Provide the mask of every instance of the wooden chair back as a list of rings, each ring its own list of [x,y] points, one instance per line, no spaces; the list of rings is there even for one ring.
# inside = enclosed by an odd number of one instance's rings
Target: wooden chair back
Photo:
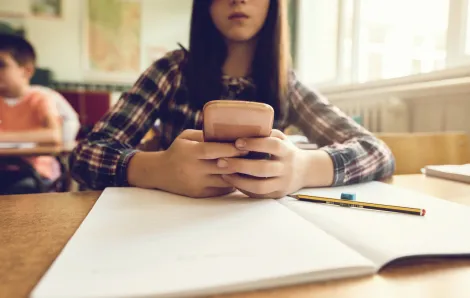
[[[420,173],[422,168],[427,165],[458,164],[470,163],[470,137],[467,133],[461,132],[442,132],[437,133],[377,133],[376,136],[388,145],[395,157],[396,161],[396,166],[395,175],[406,174],[413,174]]]

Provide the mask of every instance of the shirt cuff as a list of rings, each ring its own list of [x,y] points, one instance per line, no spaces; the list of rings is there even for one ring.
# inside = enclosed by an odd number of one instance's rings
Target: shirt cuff
[[[139,152],[139,150],[133,149],[126,149],[121,154],[117,164],[115,182],[115,186],[126,187],[130,186],[127,175],[129,162],[135,154]]]
[[[319,149],[324,151],[329,155],[332,160],[333,164],[333,170],[334,174],[332,186],[339,186],[344,185],[346,177],[346,162],[343,153],[336,149],[328,147],[324,147]]]

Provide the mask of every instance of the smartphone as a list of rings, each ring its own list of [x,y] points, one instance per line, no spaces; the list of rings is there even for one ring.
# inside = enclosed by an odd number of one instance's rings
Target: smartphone
[[[240,138],[270,137],[274,119],[274,111],[271,106],[263,103],[232,100],[215,100],[206,103],[203,109],[203,127],[204,141],[209,142],[234,142]],[[243,158],[258,159],[270,159],[269,154],[257,152],[251,152]]]

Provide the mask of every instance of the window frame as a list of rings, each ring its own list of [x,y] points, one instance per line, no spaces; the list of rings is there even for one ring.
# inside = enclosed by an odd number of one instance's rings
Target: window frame
[[[338,13],[337,17],[338,27],[338,34],[336,44],[337,50],[336,61],[337,59],[335,79],[324,82],[315,82],[316,86],[325,87],[344,85],[352,85],[382,81],[386,81],[391,79],[384,79],[370,80],[359,84],[360,72],[360,41],[361,37],[360,33],[362,0],[338,0]],[[470,40],[466,40],[468,30],[470,30],[470,15],[469,10],[470,0],[449,0],[448,23],[446,41],[446,54],[445,69],[449,69],[466,65],[470,65],[470,53],[465,53],[467,45],[470,47]],[[343,41],[346,34],[347,27],[352,25],[352,44],[350,49],[351,67],[349,71],[346,71],[345,60],[343,56],[346,49]],[[348,24],[345,17],[346,13],[346,1],[353,1],[353,9],[352,24]],[[290,38],[294,44],[292,47],[294,55],[299,43],[298,38]],[[296,20],[301,13],[305,14],[308,12],[302,12],[297,9],[290,13]],[[299,27],[298,24],[295,28],[291,28],[293,35],[298,36]],[[409,76],[418,77],[425,73],[411,74],[410,72]],[[297,56],[295,60],[297,62],[303,58]],[[298,0],[290,0],[298,5]],[[440,71],[437,69],[430,72]],[[310,1],[319,1],[317,0],[307,0]]]

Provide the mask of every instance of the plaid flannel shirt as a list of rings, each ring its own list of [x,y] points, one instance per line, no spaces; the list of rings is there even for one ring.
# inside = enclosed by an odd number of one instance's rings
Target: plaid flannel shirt
[[[159,122],[161,151],[167,149],[178,135],[185,129],[202,129],[202,114],[200,110],[194,110],[190,107],[181,69],[181,65],[185,62],[186,56],[184,50],[176,50],[155,62],[143,73],[131,89],[123,94],[118,102],[95,126],[86,139],[79,143],[70,157],[70,166],[73,178],[92,189],[101,189],[112,186],[128,186],[127,175],[127,168],[130,160],[138,150],[136,148],[148,130]],[[284,117],[275,123],[275,128],[282,130],[291,125],[298,127],[308,139],[330,155],[334,166],[334,186],[349,184],[381,179],[392,175],[395,167],[394,158],[387,146],[316,92],[307,88],[296,79],[295,75],[292,71],[289,80],[288,94],[282,105]],[[223,98],[232,99],[243,99],[247,90],[255,87],[249,78],[232,78],[223,76]]]

